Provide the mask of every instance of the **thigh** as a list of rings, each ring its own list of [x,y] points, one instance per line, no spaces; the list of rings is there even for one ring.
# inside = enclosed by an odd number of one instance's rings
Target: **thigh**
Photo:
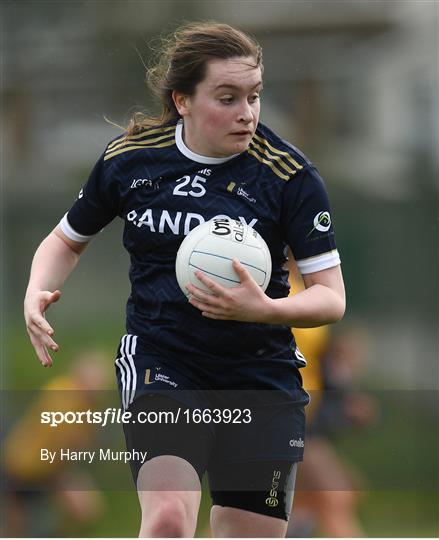
[[[207,467],[213,441],[213,435],[209,427],[204,424],[186,423],[181,413],[182,404],[173,398],[160,394],[150,393],[142,395],[132,403],[129,409],[135,419],[147,415],[158,421],[151,423],[130,422],[123,425],[127,448],[131,456],[130,465],[134,481],[138,489],[144,490],[157,489],[164,490],[168,489],[175,490],[180,488],[172,484],[175,466],[179,469],[183,477],[190,479],[185,464],[189,464],[191,468],[196,474],[198,486]],[[165,458],[176,457],[168,469],[163,464]],[[139,486],[139,472],[143,470],[142,480],[143,486]],[[151,462],[154,466],[146,466]],[[156,487],[159,481],[161,486]]]
[[[206,468],[211,444],[211,435],[204,425],[159,422],[143,424],[135,423],[124,424],[127,447],[132,456],[130,464],[137,490],[142,513],[140,536],[194,536],[201,495],[201,479]],[[153,418],[159,418],[165,414],[165,418],[176,418],[182,403],[169,397],[158,394],[151,393],[142,395],[133,402],[129,408],[135,419],[142,413],[147,414],[153,413]],[[137,457],[146,455],[146,460]]]
[[[303,459],[305,424],[305,417],[303,407],[293,400],[273,392],[247,392],[242,394],[251,412],[251,421],[243,424],[219,424],[214,448],[208,467],[209,480],[214,505],[239,509],[287,521],[291,508],[297,467],[297,463]],[[228,400],[234,404],[236,400]]]
[[[244,510],[250,512],[282,520],[287,522],[291,511],[297,470],[297,462],[275,460],[269,461],[209,465],[209,482],[213,505]]]
[[[188,462],[195,470],[200,481],[205,471],[212,445],[213,432],[211,427],[203,424],[188,423],[185,410],[202,407],[206,397],[195,374],[175,370],[136,335],[128,334],[122,337],[115,362],[117,380],[122,407],[132,414],[132,421],[123,424],[127,448],[131,456],[130,465],[134,482],[137,483],[140,468],[147,462],[159,456],[175,456]]]

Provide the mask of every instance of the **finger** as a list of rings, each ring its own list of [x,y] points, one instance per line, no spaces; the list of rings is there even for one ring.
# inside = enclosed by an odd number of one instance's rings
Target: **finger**
[[[195,295],[191,294],[188,298],[188,299],[191,304],[191,301],[196,301],[205,305],[209,305],[209,303],[208,301],[201,298]]]
[[[189,284],[186,284],[186,290],[192,295],[196,295],[200,292],[202,292],[202,290],[191,283],[187,283]]]
[[[57,290],[53,292],[47,291],[43,292],[43,293],[40,298],[40,308],[41,312],[42,312],[46,311],[49,306],[53,303],[58,301],[61,295],[61,291]]]
[[[30,317],[28,327],[34,334],[38,335],[42,335],[42,334],[50,336],[54,335],[54,330],[43,316],[39,314],[35,314]]]
[[[221,315],[206,311],[203,311],[202,314],[203,317],[211,319],[220,320],[230,320],[230,318],[223,314]]]
[[[219,315],[224,314],[224,310],[221,306],[217,305],[214,305],[210,304],[200,301],[193,297],[192,296],[189,300],[189,301],[192,305],[201,311],[205,311],[211,313]]]
[[[211,308],[211,306],[210,305],[199,300],[193,296],[192,295],[189,299],[189,303],[195,307],[200,310],[207,310]]]
[[[59,350],[59,346],[54,340],[49,337],[45,335],[43,337],[43,342],[44,346],[49,348],[55,352],[58,352]]]
[[[38,341],[39,340],[31,336],[31,341],[37,355],[43,367],[48,367],[52,365],[52,360],[46,349],[42,343]]]
[[[35,322],[35,324],[41,331],[50,336],[54,335],[54,331],[53,329],[44,317],[39,317],[39,318],[38,322]]]
[[[238,259],[233,259],[232,264],[235,271],[240,279],[241,283],[242,283],[252,278],[251,277],[251,276],[247,269],[242,264]]]
[[[55,352],[58,352],[59,346],[52,338],[38,329],[37,331],[29,330],[28,331],[31,338],[31,342],[35,345],[35,343],[41,344],[43,346],[49,348]]]
[[[43,345],[40,345],[37,349],[37,354],[40,359],[41,363],[44,367],[51,367],[53,364],[51,356],[48,353],[46,349]]]
[[[223,287],[200,271],[196,271],[195,274],[197,278],[198,279],[212,291],[216,296],[220,296],[225,294],[227,291],[227,289]]]
[[[33,311],[35,312],[30,313],[28,326],[33,330],[35,327],[36,331],[49,333],[51,329],[53,334],[53,329],[47,321],[43,315],[43,314],[38,311]]]
[[[207,304],[210,304],[211,302],[215,297],[215,295],[208,293],[207,293],[196,287],[191,284],[190,284],[186,287],[190,294],[190,298],[194,298],[198,300]]]
[[[57,302],[61,296],[61,291],[59,290],[57,290],[52,293],[52,303]]]

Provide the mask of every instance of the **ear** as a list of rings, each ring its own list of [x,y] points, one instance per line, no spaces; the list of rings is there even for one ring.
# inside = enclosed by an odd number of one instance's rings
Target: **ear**
[[[176,108],[179,114],[183,117],[188,115],[189,113],[189,104],[190,98],[187,96],[175,90],[172,93],[172,98],[174,102]]]

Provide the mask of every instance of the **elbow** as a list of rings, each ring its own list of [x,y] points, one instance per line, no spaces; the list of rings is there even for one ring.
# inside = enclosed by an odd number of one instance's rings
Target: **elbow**
[[[343,317],[345,313],[346,307],[346,302],[345,295],[334,294],[331,299],[330,303],[327,305],[325,314],[324,321],[320,321],[322,325],[333,324],[339,322]]]
[[[329,322],[334,323],[336,323],[340,321],[341,321],[344,316],[346,309],[346,300],[344,296],[342,298],[340,297],[334,307],[332,320]]]
[[[334,318],[333,323],[336,323],[342,320],[344,316],[345,312],[345,307],[342,308],[344,309],[341,309],[336,313]]]

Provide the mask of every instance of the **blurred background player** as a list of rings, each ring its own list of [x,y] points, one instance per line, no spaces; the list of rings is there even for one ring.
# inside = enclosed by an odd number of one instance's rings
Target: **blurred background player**
[[[39,536],[67,536],[72,533],[77,534],[100,516],[105,508],[104,498],[96,486],[92,477],[83,468],[75,467],[57,460],[52,463],[40,459],[40,452],[43,447],[54,451],[63,448],[78,450],[97,442],[96,438],[97,428],[92,424],[66,424],[53,428],[40,423],[40,411],[74,411],[92,409],[97,404],[99,391],[107,389],[111,374],[108,368],[108,356],[98,350],[88,350],[74,357],[70,369],[63,374],[54,377],[38,393],[35,400],[10,429],[5,438],[3,449],[3,468],[6,480],[3,505],[5,511],[4,536],[18,537]]]
[[[294,511],[287,530],[287,537],[311,537],[317,534],[327,537],[364,537],[365,533],[358,518],[358,506],[361,490],[367,489],[367,483],[358,468],[349,463],[337,451],[331,437],[341,434],[352,428],[359,429],[373,424],[377,414],[375,401],[365,393],[355,391],[355,387],[362,372],[368,349],[367,335],[359,328],[351,328],[335,335],[327,325],[316,328],[292,328],[298,348],[306,360],[306,367],[301,370],[304,388],[311,394],[311,402],[307,409],[306,449],[303,462],[298,473],[294,503]],[[303,289],[303,282],[291,255],[288,262],[291,295]]]

